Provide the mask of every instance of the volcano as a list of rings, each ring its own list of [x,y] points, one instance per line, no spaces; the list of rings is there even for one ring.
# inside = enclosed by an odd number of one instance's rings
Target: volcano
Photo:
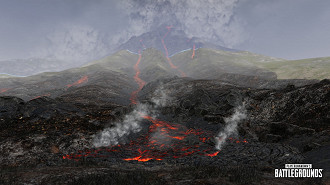
[[[139,36],[135,36],[129,39],[126,43],[122,44],[115,49],[118,50],[128,50],[138,54],[139,49],[144,48],[154,48],[165,53],[169,56],[172,56],[179,52],[190,50],[194,48],[210,48],[225,51],[238,52],[239,50],[228,48],[208,42],[201,39],[197,37],[189,37],[178,27],[170,25],[162,25],[157,28],[143,34]],[[167,42],[168,48],[164,48],[164,43]]]
[[[202,183],[207,184],[253,184],[286,183],[286,180],[271,178],[274,168],[284,168],[283,164],[312,163],[313,167],[328,170],[329,134],[329,99],[330,81],[326,79],[279,79],[280,73],[274,69],[273,63],[286,65],[286,60],[223,48],[211,47],[195,38],[186,38],[181,32],[170,26],[165,26],[161,32],[153,32],[134,37],[127,43],[119,47],[120,51],[108,56],[80,67],[58,72],[49,72],[23,78],[13,77],[0,79],[0,140],[1,183],[73,184],[104,183],[134,182],[143,184],[147,182],[166,184]],[[290,183],[310,183],[304,179],[293,179]],[[323,183],[329,178],[325,173],[325,177],[312,183]]]

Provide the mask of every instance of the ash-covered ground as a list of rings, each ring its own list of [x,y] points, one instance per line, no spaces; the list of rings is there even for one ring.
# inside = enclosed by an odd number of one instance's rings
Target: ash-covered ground
[[[132,182],[141,178],[141,182],[159,182],[179,184],[194,183],[251,183],[262,184],[274,181],[285,184],[306,182],[310,184],[310,179],[273,179],[273,168],[280,168],[289,163],[312,163],[314,167],[323,168],[326,172],[329,168],[328,160],[329,146],[329,95],[330,81],[324,80],[315,84],[299,87],[290,86],[277,90],[242,88],[216,80],[198,80],[183,78],[174,78],[151,83],[142,89],[139,96],[141,105],[116,106],[112,105],[99,107],[65,102],[59,98],[54,99],[43,97],[25,102],[21,99],[13,97],[1,97],[1,182],[34,183],[40,184],[51,183],[73,183],[95,181],[102,181],[105,177],[111,182],[112,177],[124,178],[134,176]],[[218,151],[216,137],[227,125],[232,123],[228,120],[235,112],[235,107],[244,105],[246,117],[238,121],[237,130],[231,133]],[[157,84],[162,84],[161,90],[166,94],[166,102],[155,105],[154,95],[159,88]],[[103,136],[108,142],[102,143],[96,139],[106,132],[116,132],[114,136]],[[144,111],[158,118],[138,118],[139,111]],[[113,123],[130,124],[127,130]],[[130,125],[133,121],[138,122],[136,128]],[[99,147],[95,147],[95,142],[101,143]],[[134,115],[130,118],[124,118],[128,115]],[[156,122],[162,119],[163,123]]]
[[[56,73],[46,73],[24,78],[11,78],[1,79],[0,104],[0,159],[1,163],[0,184],[323,184],[329,183],[329,162],[330,80],[278,80],[275,73],[262,68],[222,62],[218,64],[213,63],[214,58],[206,59],[204,55],[214,51],[192,49],[184,52],[180,57],[187,55],[188,60],[176,63],[169,57],[165,39],[171,28],[167,31],[161,39],[165,54],[153,49],[139,50],[136,54],[126,51],[121,51],[113,55],[85,66]],[[324,168],[323,178],[274,178],[274,169],[295,163],[312,164],[314,168]],[[205,63],[195,63],[202,58]]]

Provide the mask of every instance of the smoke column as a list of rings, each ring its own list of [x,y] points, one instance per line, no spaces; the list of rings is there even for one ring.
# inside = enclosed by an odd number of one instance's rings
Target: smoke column
[[[223,45],[230,48],[245,41],[246,37],[243,27],[244,23],[236,17],[234,12],[239,0],[197,0],[199,1],[189,0],[123,0],[120,4],[124,12],[128,14],[130,27],[128,33],[120,33],[124,36],[136,36],[157,28],[162,25],[172,25],[179,29],[184,31],[188,37],[197,37],[207,41]]]
[[[236,16],[235,11],[239,0],[179,0],[123,0],[117,2],[102,0],[97,3],[88,3],[90,5],[96,6],[101,10],[100,14],[102,17],[88,15],[99,15],[95,12],[95,8],[83,13],[81,20],[76,23],[73,20],[56,23],[43,37],[38,47],[35,48],[26,55],[33,57],[47,58],[48,57],[71,62],[76,65],[105,56],[114,51],[117,47],[126,42],[132,37],[157,29],[162,25],[172,25],[179,30],[183,30],[188,37],[197,37],[209,42],[231,48],[240,44],[246,40],[246,32],[243,28],[245,23]],[[99,26],[100,22],[104,18],[112,20],[111,22]],[[108,16],[108,11],[107,7],[114,9],[116,13],[115,17],[111,12]],[[118,14],[120,21],[115,19]],[[89,21],[94,19],[94,22]],[[82,5],[87,3],[80,3]]]
[[[117,145],[121,140],[123,138],[131,133],[131,132],[136,133],[140,131],[141,129],[139,122],[143,119],[141,115],[146,115],[147,111],[147,110],[146,106],[142,105],[139,104],[136,109],[129,114],[125,116],[123,121],[122,122],[118,122],[114,124],[114,127],[106,128],[101,132],[94,137],[93,145],[96,147],[108,146]]]
[[[141,120],[146,119],[146,117],[156,117],[157,115],[156,109],[161,106],[165,106],[170,99],[167,95],[162,85],[160,85],[154,92],[151,100],[154,105],[145,104],[139,103],[133,111],[124,117],[123,121],[115,123],[113,127],[106,128],[102,131],[94,136],[93,144],[95,147],[110,146],[116,145],[122,142],[125,138],[127,136],[132,133],[136,133],[142,130],[140,124]]]
[[[244,104],[240,106],[235,108],[234,114],[229,117],[230,118],[225,118],[225,123],[227,124],[223,131],[219,132],[217,136],[215,137],[216,143],[215,149],[220,150],[225,143],[226,139],[231,135],[237,132],[237,127],[240,122],[241,121],[246,118],[246,109]]]

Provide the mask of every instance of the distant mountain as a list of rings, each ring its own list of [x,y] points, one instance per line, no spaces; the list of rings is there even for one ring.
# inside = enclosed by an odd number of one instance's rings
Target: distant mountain
[[[10,60],[0,61],[0,74],[18,76],[28,76],[44,72],[48,72],[61,71],[70,68],[74,67],[78,67],[79,65],[71,63],[67,61],[64,61],[53,58],[31,58],[27,59],[16,59]]]

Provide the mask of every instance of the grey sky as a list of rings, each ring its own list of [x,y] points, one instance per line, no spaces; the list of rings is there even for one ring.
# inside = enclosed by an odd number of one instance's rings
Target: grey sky
[[[324,0],[263,0],[262,2],[259,0],[246,0],[238,6],[236,11],[237,16],[244,20],[245,24],[244,29],[249,35],[249,40],[237,47],[239,48],[267,55],[291,59],[316,57],[321,56],[330,56],[330,1]]]
[[[60,58],[71,60],[90,59],[107,54],[113,46],[128,39],[130,36],[142,33],[140,28],[133,29],[135,19],[129,19],[128,15],[144,10],[145,5],[141,6],[137,9],[130,7],[124,8],[131,2],[136,3],[141,1],[133,0],[117,1],[103,0],[0,0],[0,60],[15,58],[21,58],[53,55]],[[235,20],[235,24],[225,21],[217,26],[232,24],[225,29],[214,34],[229,46],[236,48],[271,56],[292,59],[326,56],[330,56],[330,1],[324,0],[220,0],[212,2],[220,3],[214,11],[227,11],[224,15],[228,15]],[[197,12],[196,18],[202,22],[205,13],[198,11],[198,0],[191,1],[186,0],[195,6],[188,6]],[[212,31],[212,25],[209,29],[202,29],[198,32],[187,32],[202,37],[205,30]],[[168,7],[185,6],[186,5],[169,0],[172,4]],[[167,0],[156,0],[152,3],[159,3],[161,7]],[[186,18],[184,14],[175,15],[182,21]],[[212,4],[201,8],[211,8],[206,12],[211,12]],[[186,28],[190,28],[191,24],[185,24]],[[144,4],[148,3],[148,0],[142,0]],[[221,9],[222,5],[229,7]],[[186,7],[175,9],[179,11]],[[80,53],[87,53],[86,57]],[[155,15],[148,14],[149,18]]]
[[[65,45],[63,38],[58,38],[66,32],[73,32],[70,34],[76,34],[72,31],[76,30],[80,31],[93,30],[97,32],[104,37],[120,32],[128,23],[124,16],[116,6],[116,3],[110,1],[96,0],[91,1],[87,0],[0,0],[0,59],[32,57],[45,54],[49,50],[54,49],[58,46],[52,46],[62,42]]]

